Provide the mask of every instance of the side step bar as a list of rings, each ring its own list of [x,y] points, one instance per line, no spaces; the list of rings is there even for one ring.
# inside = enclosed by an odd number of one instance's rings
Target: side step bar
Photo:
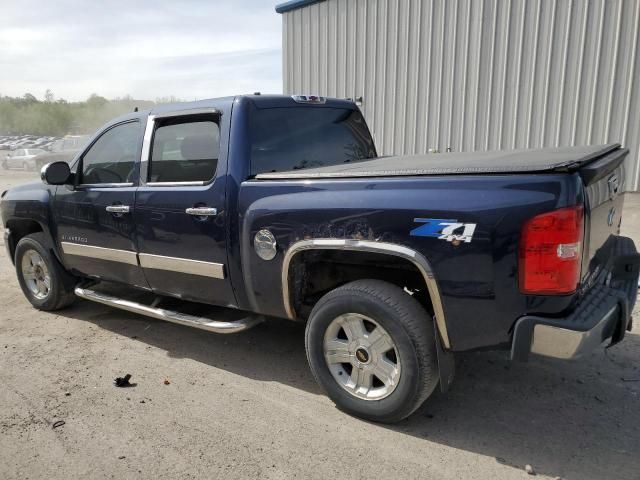
[[[249,329],[262,322],[263,318],[259,316],[248,316],[233,322],[225,321],[218,321],[207,318],[194,316],[169,310],[158,308],[127,300],[122,299],[86,288],[76,287],[75,292],[76,296],[88,300],[135,313],[174,323],[193,327],[217,333],[226,334],[237,333]]]

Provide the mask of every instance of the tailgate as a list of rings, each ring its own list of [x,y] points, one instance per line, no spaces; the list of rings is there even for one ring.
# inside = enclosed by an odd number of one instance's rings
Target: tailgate
[[[615,242],[607,242],[610,236],[619,234],[623,207],[625,182],[624,160],[628,153],[628,149],[617,149],[594,161],[583,166],[578,170],[586,190],[585,211],[585,239],[582,271],[584,280],[590,277],[594,280],[600,270],[605,266],[606,260],[612,256],[613,252],[608,250],[612,249]]]

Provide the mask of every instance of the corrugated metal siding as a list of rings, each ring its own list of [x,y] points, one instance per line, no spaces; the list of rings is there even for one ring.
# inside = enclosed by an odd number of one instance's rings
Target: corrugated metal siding
[[[626,190],[640,190],[640,0],[329,0],[283,14],[284,93],[310,93],[338,97],[363,97],[362,109],[375,137],[379,152],[386,154],[421,153],[431,149],[461,151],[619,142],[631,149]]]

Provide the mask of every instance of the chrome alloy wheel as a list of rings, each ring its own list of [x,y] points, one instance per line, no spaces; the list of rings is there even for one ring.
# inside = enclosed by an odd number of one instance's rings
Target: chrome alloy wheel
[[[326,330],[323,344],[325,360],[333,377],[340,386],[355,397],[366,400],[380,400],[391,394],[397,386],[401,375],[401,367],[397,349],[390,335],[376,322],[370,318],[360,314],[352,313],[346,313],[335,318],[330,324]]]
[[[50,291],[51,285],[51,276],[44,260],[40,254],[35,250],[30,249],[23,255],[21,264],[22,276],[27,287],[34,297],[41,300],[47,297]]]

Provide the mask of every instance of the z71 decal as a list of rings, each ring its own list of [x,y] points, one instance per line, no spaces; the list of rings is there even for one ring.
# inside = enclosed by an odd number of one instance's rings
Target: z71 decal
[[[410,231],[411,236],[433,237],[451,242],[461,242],[470,243],[472,239],[476,227],[476,223],[461,223],[453,219],[443,219],[415,218],[414,222],[425,224]]]

